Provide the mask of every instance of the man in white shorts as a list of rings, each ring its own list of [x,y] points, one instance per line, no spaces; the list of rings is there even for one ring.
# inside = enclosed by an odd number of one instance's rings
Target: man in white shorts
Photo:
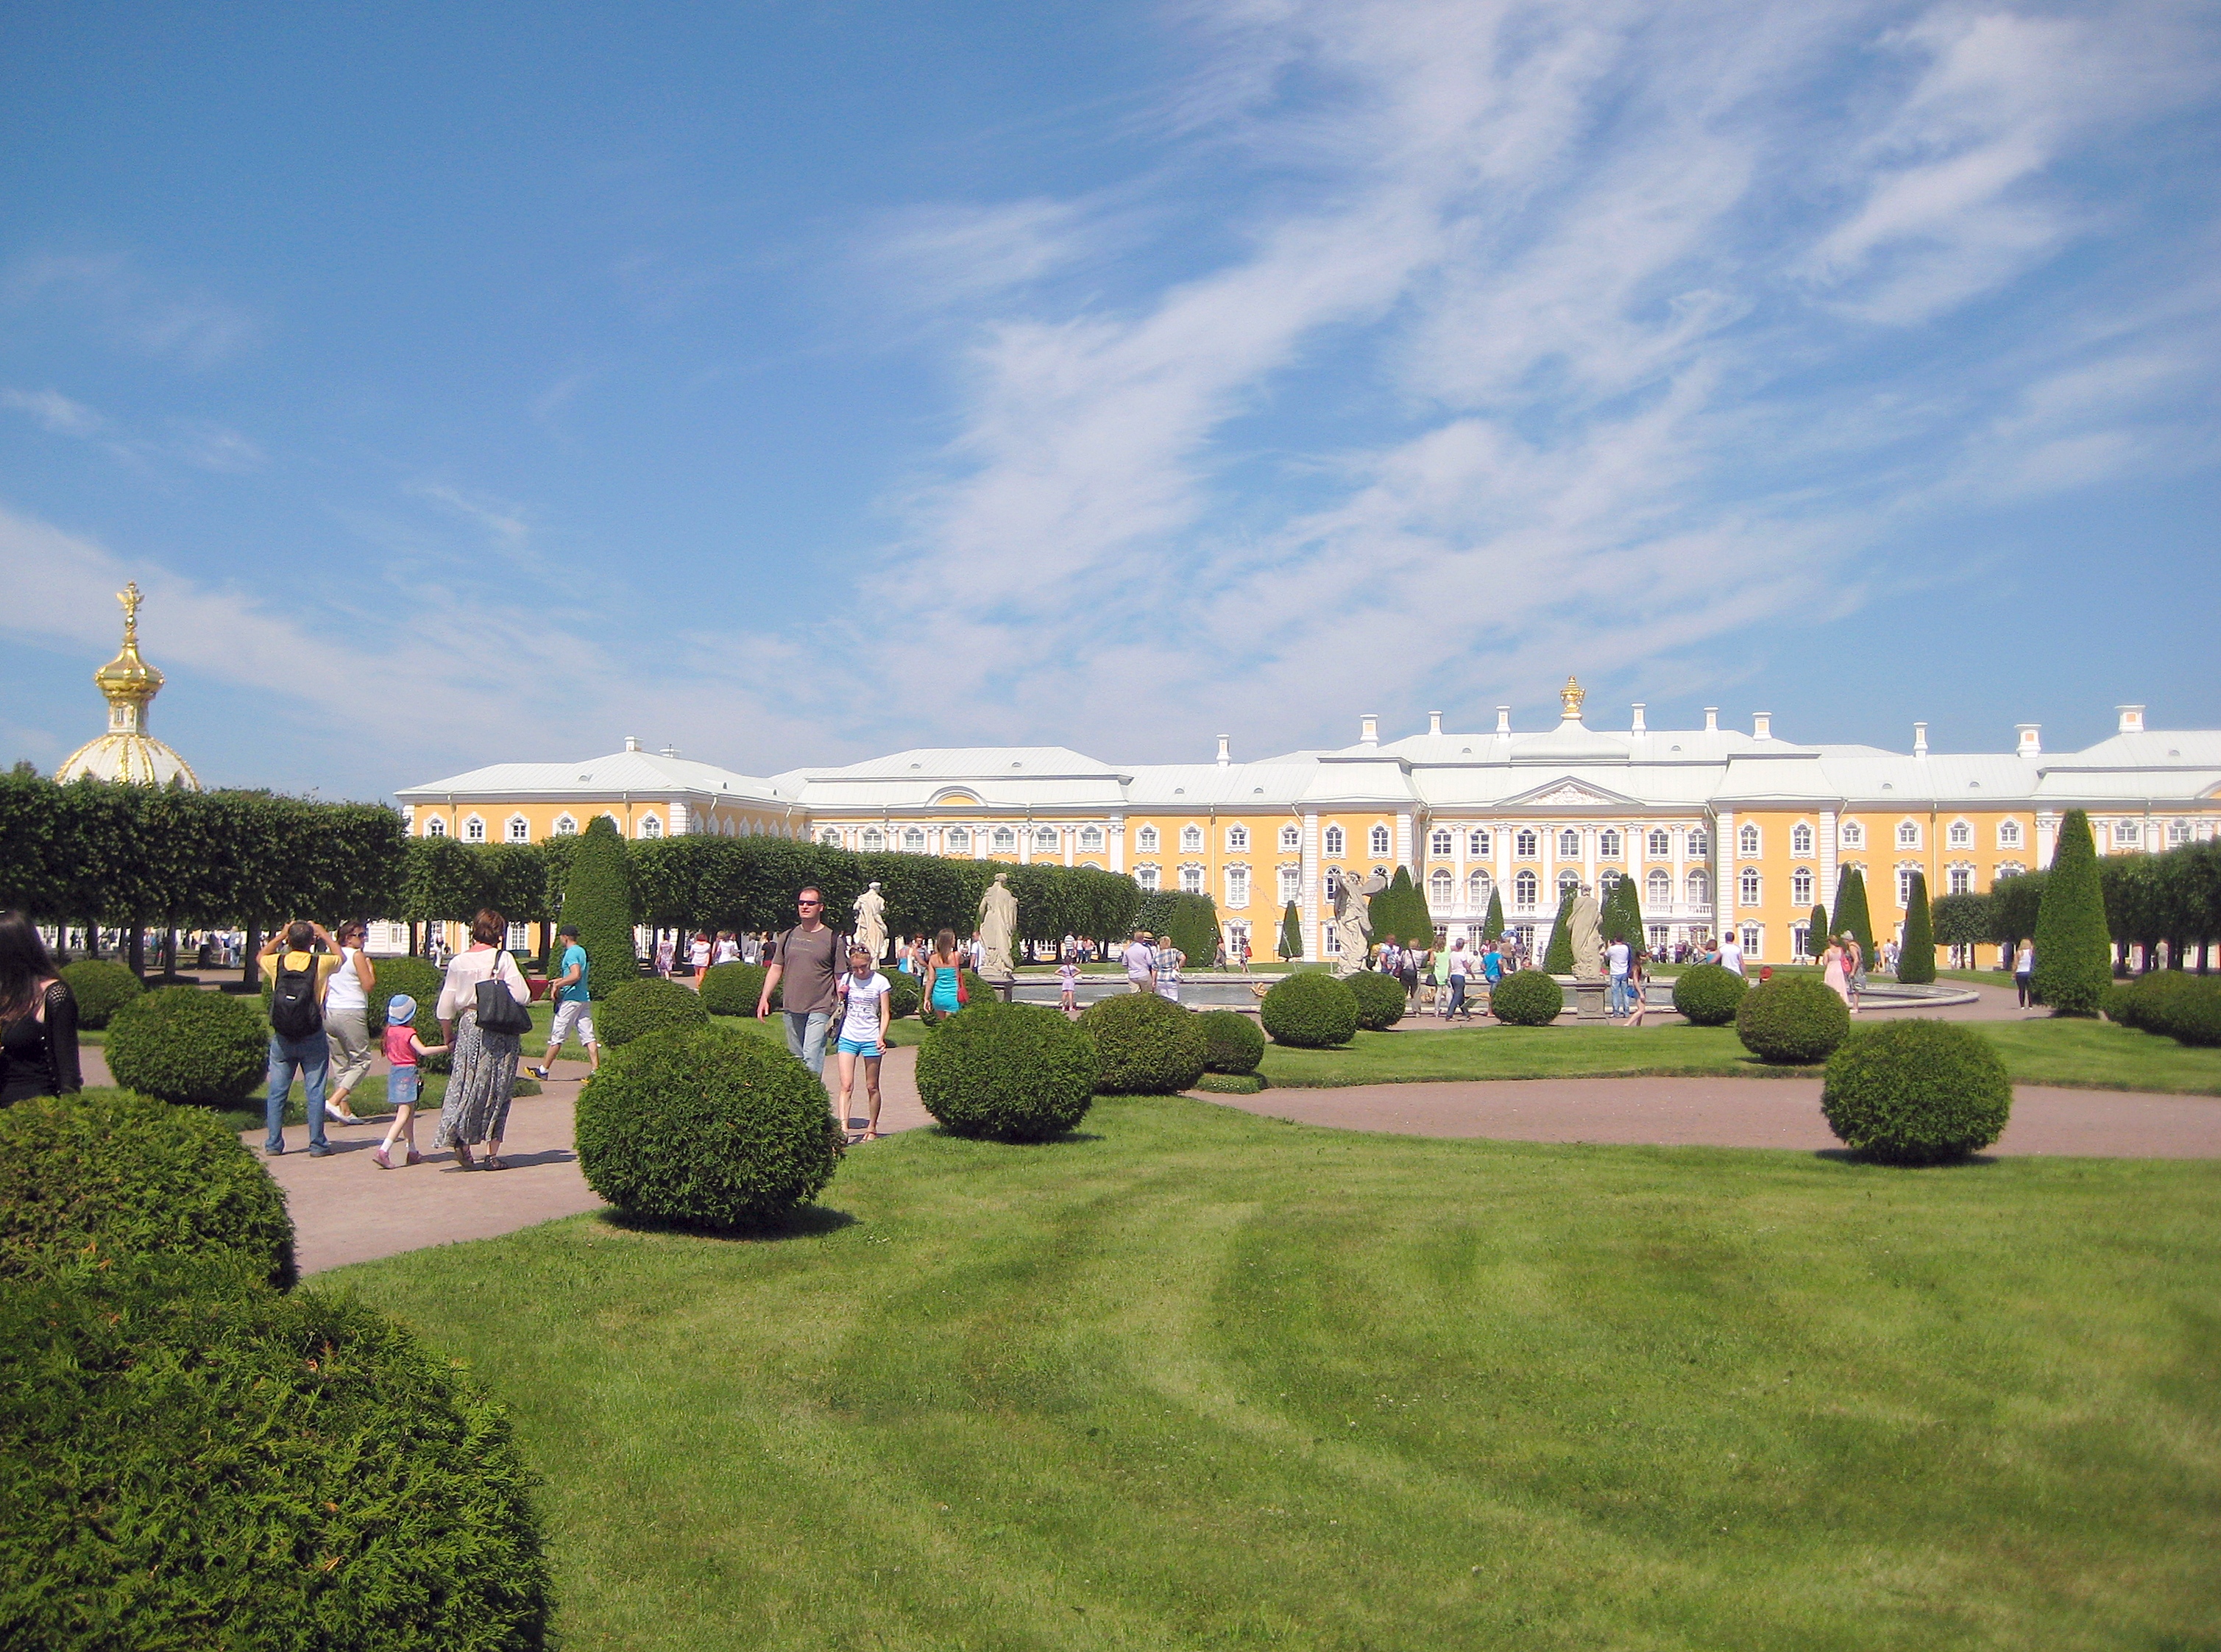
[[[555,1004],[550,1040],[543,1065],[529,1069],[537,1079],[548,1079],[557,1053],[575,1029],[590,1061],[590,1071],[598,1068],[598,1048],[591,1013],[590,966],[586,952],[579,943],[576,924],[564,924],[556,934],[564,948],[559,966],[563,973],[550,983],[550,998]]]

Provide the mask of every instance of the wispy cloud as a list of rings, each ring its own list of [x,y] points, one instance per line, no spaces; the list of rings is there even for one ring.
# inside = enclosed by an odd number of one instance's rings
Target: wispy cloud
[[[525,506],[459,489],[447,484],[420,481],[409,485],[404,491],[411,497],[430,503],[479,530],[499,548],[513,552],[522,549],[532,530]]]
[[[163,357],[198,370],[211,367],[235,354],[253,337],[257,324],[247,311],[208,293],[148,276],[122,253],[78,254],[47,252],[23,255],[0,272],[0,300],[17,306],[42,302],[87,316],[109,340],[138,353]]]
[[[95,410],[51,389],[36,391],[0,388],[0,405],[28,415],[52,433],[82,438],[92,436],[103,429],[107,422]]]

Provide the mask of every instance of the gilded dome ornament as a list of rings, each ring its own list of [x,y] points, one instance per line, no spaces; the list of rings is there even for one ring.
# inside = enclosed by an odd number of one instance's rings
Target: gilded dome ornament
[[[109,703],[108,731],[72,753],[57,772],[56,779],[65,782],[84,777],[149,785],[179,784],[195,791],[202,788],[191,769],[176,752],[147,733],[147,708],[164,685],[163,674],[140,656],[136,616],[144,598],[134,580],[116,595],[126,615],[123,638],[119,654],[94,673],[93,680]]]
[[[1580,721],[1582,705],[1585,698],[1585,692],[1573,675],[1569,673],[1566,685],[1561,691],[1562,716],[1565,720]]]

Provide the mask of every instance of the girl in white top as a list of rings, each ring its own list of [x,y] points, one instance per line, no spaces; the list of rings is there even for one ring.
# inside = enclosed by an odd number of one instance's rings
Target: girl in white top
[[[711,942],[706,931],[699,931],[689,945],[689,961],[692,967],[694,986],[699,990],[702,975],[710,965],[713,951]]]
[[[851,1098],[858,1061],[864,1066],[869,1121],[860,1140],[878,1140],[881,1102],[880,1067],[885,1047],[885,1031],[892,984],[874,969],[870,950],[860,946],[849,948],[849,972],[838,985],[841,1017],[835,1051],[840,1077],[839,1119],[844,1136],[848,1134]]]
[[[741,948],[732,931],[723,931],[719,934],[713,950],[713,964],[741,961]]]
[[[329,1077],[324,1106],[328,1118],[347,1125],[361,1122],[348,1105],[348,1096],[372,1070],[373,1055],[367,1023],[369,993],[374,980],[372,964],[361,948],[366,932],[361,923],[342,923],[335,938],[340,942],[341,961],[328,978],[323,1001],[324,1022],[329,1055]]]

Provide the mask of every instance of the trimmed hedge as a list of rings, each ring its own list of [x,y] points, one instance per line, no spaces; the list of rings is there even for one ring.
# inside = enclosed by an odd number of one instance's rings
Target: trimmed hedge
[[[583,1173],[594,1192],[629,1215],[716,1230],[751,1228],[773,1223],[822,1191],[832,1176],[842,1133],[830,1114],[825,1088],[800,1061],[756,1035],[704,1026],[654,1031],[610,1051],[580,1092],[575,1118],[576,1145]]]
[[[116,1011],[143,994],[145,988],[139,977],[123,964],[104,958],[84,958],[61,967],[59,978],[68,986],[76,1001],[79,1027],[96,1030],[106,1028]]]
[[[1746,992],[1734,1018],[1737,1034],[1747,1048],[1767,1062],[1806,1065],[1822,1061],[1841,1044],[1849,1031],[1850,1019],[1845,1000],[1814,976],[1783,974],[1754,986]]]
[[[1201,1092],[1244,1095],[1259,1093],[1267,1087],[1266,1079],[1258,1073],[1221,1073],[1206,1072],[1193,1088]]]
[[[1206,1072],[1227,1076],[1253,1073],[1262,1059],[1266,1046],[1265,1036],[1254,1019],[1238,1011],[1222,1009],[1199,1012],[1198,1020],[1205,1038]]]
[[[206,1263],[69,1272],[0,1283],[0,1643],[58,1652],[124,1648],[378,1647],[385,1652],[520,1651],[545,1646],[553,1595],[530,1483],[504,1413],[449,1361],[434,1356],[397,1323],[353,1298],[306,1290],[280,1296]]]
[[[1491,997],[1491,1010],[1498,1021],[1512,1025],[1542,1026],[1552,1023],[1564,1007],[1563,988],[1546,970],[1530,968],[1515,972],[1499,980]]]
[[[1909,984],[1930,984],[1936,979],[1936,942],[1924,873],[1915,870],[1910,879],[1911,885],[1897,971],[1898,981]]]
[[[381,1036],[386,1027],[388,1003],[392,996],[402,993],[413,998],[417,1006],[414,1023],[426,1044],[439,1043],[436,1013],[439,996],[444,986],[444,973],[420,957],[401,956],[373,961],[373,980],[367,1020],[372,1036]]]
[[[608,817],[596,817],[578,840],[564,885],[560,917],[579,928],[578,942],[588,954],[588,985],[592,1000],[598,1004],[621,986],[638,978],[639,970],[633,929],[634,900],[626,844]]]
[[[1981,1036],[1958,1023],[1920,1018],[1862,1028],[1848,1037],[1828,1061],[1822,1098],[1823,1111],[1832,1130],[1852,1149],[1885,1162],[1925,1165],[1959,1158],[1994,1143],[2007,1124],[2012,1089],[2001,1056]]]
[[[1323,973],[1307,971],[1286,976],[1269,989],[1261,1004],[1261,1024],[1275,1042],[1292,1048],[1317,1048],[1348,1044],[1358,1027],[1358,1008],[1355,995],[1347,982]]]
[[[266,1075],[270,1033],[266,1021],[241,998],[191,986],[175,986],[148,992],[118,1011],[110,1023],[104,1054],[117,1086],[166,1101],[230,1106],[244,1100]]]
[[[2071,809],[2062,818],[2054,857],[2048,872],[2036,923],[2034,987],[2038,998],[2058,1016],[2087,1017],[2097,1014],[2100,994],[2112,981],[2112,945],[2094,843],[2086,811]]]
[[[884,970],[892,989],[889,1000],[890,1019],[899,1019],[917,1014],[922,1000],[923,988],[917,977],[898,969]]]
[[[1693,1025],[1724,1026],[1735,1020],[1749,986],[1745,978],[1717,964],[1699,964],[1685,970],[1675,980],[1673,997],[1674,1009]]]
[[[149,1255],[233,1257],[275,1286],[288,1288],[295,1280],[294,1232],[282,1192],[254,1155],[213,1115],[119,1090],[96,1088],[66,1098],[35,1097],[0,1112],[0,1276],[48,1271],[64,1259],[91,1262]]]
[[[2108,987],[2102,999],[2107,1014],[2119,1024],[2174,1038],[2187,1046],[2207,1047],[2221,1044],[2221,978],[2201,978],[2178,969],[2149,973],[2132,981]]]
[[[616,989],[597,1006],[597,1030],[605,1048],[619,1048],[654,1031],[708,1026],[710,1011],[699,995],[691,989],[658,977],[636,978]]]
[[[1363,970],[1350,976],[1347,981],[1356,1002],[1358,1027],[1369,1030],[1385,1030],[1404,1016],[1409,1001],[1400,980],[1374,970]]]
[[[1105,1094],[1173,1094],[1192,1088],[1205,1070],[1207,1054],[1205,1035],[1195,1013],[1153,993],[1126,992],[1102,999],[1084,1011],[1076,1025],[1093,1040],[1098,1063],[1097,1089]]]
[[[729,962],[711,966],[699,979],[698,998],[707,1014],[754,1017],[756,1014],[767,971],[764,965]],[[778,994],[774,994],[773,1009],[777,1009]]]
[[[917,1058],[916,1079],[920,1099],[931,1117],[954,1134],[1011,1142],[1042,1142],[1073,1128],[1090,1106],[1099,1078],[1096,1045],[1089,1034],[1051,1006],[995,1001],[968,1007],[964,1014],[947,1017],[926,1038]]]

